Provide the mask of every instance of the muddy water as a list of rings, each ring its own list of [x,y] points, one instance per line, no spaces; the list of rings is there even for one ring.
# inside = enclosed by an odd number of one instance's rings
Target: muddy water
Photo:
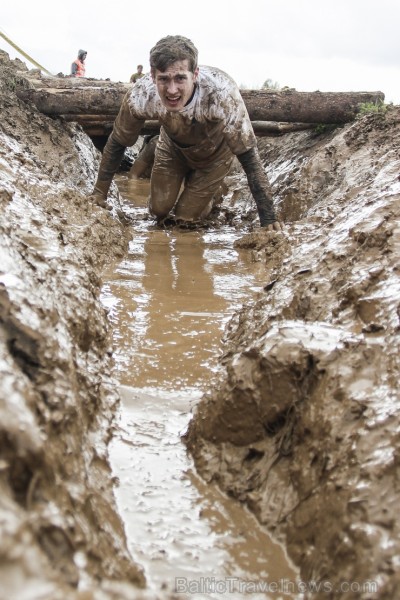
[[[147,217],[146,202],[148,191],[148,181],[134,181],[119,175],[117,183],[135,218],[128,255],[106,274],[102,297],[113,325],[116,374],[121,387],[122,405],[114,438],[110,448],[112,466],[119,483],[116,489],[117,500],[125,525],[131,555],[144,567],[149,588],[194,593],[196,598],[249,598],[294,598],[296,575],[282,548],[260,529],[253,516],[242,507],[224,496],[213,485],[206,485],[196,474],[181,439],[189,421],[191,410],[215,373],[223,330],[233,311],[264,285],[265,274],[260,263],[252,262],[250,254],[232,249],[236,233],[232,228],[194,231],[158,230]]]

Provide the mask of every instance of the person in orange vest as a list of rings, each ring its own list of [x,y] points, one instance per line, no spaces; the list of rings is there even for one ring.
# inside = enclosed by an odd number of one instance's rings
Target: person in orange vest
[[[85,66],[84,62],[88,53],[84,50],[80,49],[78,52],[78,56],[76,60],[72,63],[71,68],[71,77],[85,77]]]

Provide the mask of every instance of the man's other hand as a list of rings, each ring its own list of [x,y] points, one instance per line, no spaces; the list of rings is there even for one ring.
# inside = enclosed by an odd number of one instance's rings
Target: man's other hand
[[[98,206],[103,208],[107,208],[107,204],[106,200],[110,185],[111,185],[111,181],[102,181],[98,179],[95,184],[93,191],[89,196],[89,200],[94,204]]]
[[[97,190],[95,190],[90,194],[88,196],[89,201],[98,206],[104,208],[108,208],[106,200],[106,196],[105,194]]]

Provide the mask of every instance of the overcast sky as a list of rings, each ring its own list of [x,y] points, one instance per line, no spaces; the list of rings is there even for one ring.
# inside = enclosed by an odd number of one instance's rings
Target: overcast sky
[[[87,50],[86,76],[127,82],[139,63],[143,63],[145,72],[149,70],[149,50],[162,36],[180,34],[191,38],[199,50],[199,63],[221,68],[232,76],[241,87],[258,88],[268,79],[300,91],[383,91],[386,102],[400,103],[400,0],[236,0],[206,0],[178,2],[154,0],[140,2],[89,0],[73,2],[11,0],[2,2],[0,30],[29,55],[51,72],[69,74],[70,66],[80,48]],[[0,37],[0,47],[12,57],[23,58]],[[24,60],[29,68],[34,67]]]

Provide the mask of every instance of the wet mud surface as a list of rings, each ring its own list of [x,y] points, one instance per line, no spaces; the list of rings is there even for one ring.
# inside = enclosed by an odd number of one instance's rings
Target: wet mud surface
[[[0,153],[0,392],[0,596],[1,600],[171,598],[170,565],[175,562],[194,579],[211,555],[225,573],[251,574],[257,581],[275,582],[277,572],[293,577],[280,560],[268,568],[263,560],[252,570],[269,535],[261,531],[248,510],[283,546],[300,571],[295,590],[300,598],[394,599],[400,596],[398,503],[399,497],[399,292],[400,108],[391,106],[385,114],[371,114],[327,133],[306,131],[258,140],[285,228],[283,235],[257,229],[254,207],[239,168],[228,178],[225,198],[207,230],[180,232],[154,230],[143,214],[136,222],[133,209],[113,184],[108,211],[90,205],[87,200],[98,168],[99,154],[78,126],[45,117],[15,97],[15,83],[25,76],[24,64],[0,54]],[[157,537],[159,519],[170,526],[168,513],[141,515],[144,485],[155,494],[146,507],[166,504],[165,479],[175,485],[169,495],[178,497],[180,484],[186,491],[179,500],[195,507],[200,520],[189,517],[196,544],[186,546],[165,529],[166,548]],[[186,300],[193,292],[190,269],[185,270],[183,256],[198,266],[197,305]],[[178,289],[179,308],[169,312],[164,302],[166,289]],[[161,386],[167,414],[159,414],[154,390]],[[235,267],[241,253],[251,257],[249,270]],[[204,306],[207,287],[214,289],[212,304]],[[178,529],[185,534],[185,510],[181,510]],[[146,474],[155,470],[163,476],[153,484]],[[130,309],[123,313],[124,293],[131,297]],[[169,348],[167,362],[159,362],[161,348]],[[213,226],[221,237],[215,249],[211,232]],[[201,361],[195,357],[195,339],[201,346]],[[244,536],[236,526],[243,519],[247,529]],[[143,478],[137,486],[131,465]],[[204,397],[199,381],[209,379]],[[203,543],[208,534],[214,554]],[[255,288],[244,302],[245,287]],[[109,457],[121,466],[117,475]],[[190,455],[182,451],[181,433]],[[113,352],[117,335],[121,350]],[[179,336],[185,322],[187,336]]]
[[[270,580],[295,580],[297,573],[290,564],[282,548],[263,530],[248,511],[221,493],[216,486],[208,486],[197,475],[180,437],[186,430],[193,408],[218,367],[222,331],[236,308],[253,297],[262,287],[264,272],[259,263],[252,261],[250,251],[233,248],[238,232],[229,228],[211,228],[206,231],[156,230],[140,218],[146,207],[149,184],[119,176],[116,181],[125,201],[132,203],[136,216],[126,257],[104,274],[102,299],[113,325],[116,374],[121,384],[122,404],[114,437],[110,447],[111,464],[119,482],[117,493],[132,555],[144,568],[148,586],[155,590],[184,590],[202,588],[202,597],[219,598],[223,587],[240,599],[248,596],[239,590],[243,582],[260,582]],[[277,597],[259,593],[254,598]],[[280,597],[294,598],[293,594],[287,593]]]

